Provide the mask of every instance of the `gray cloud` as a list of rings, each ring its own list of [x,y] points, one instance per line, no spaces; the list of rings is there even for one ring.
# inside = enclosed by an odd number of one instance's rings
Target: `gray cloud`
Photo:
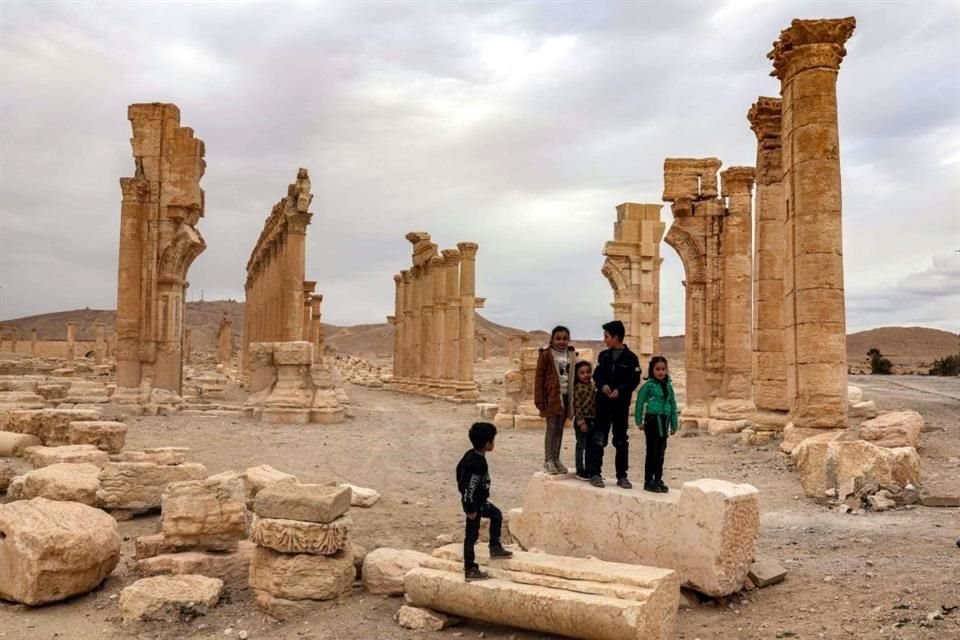
[[[335,323],[377,322],[393,310],[392,274],[410,262],[405,232],[425,229],[444,248],[464,240],[479,241],[478,288],[493,320],[533,329],[564,321],[586,338],[610,315],[611,293],[599,270],[618,202],[659,202],[665,156],[716,155],[728,166],[754,163],[755,143],[744,116],[757,95],[777,95],[765,53],[792,16],[857,15],[858,27],[839,78],[848,317],[850,328],[919,322],[956,330],[956,299],[933,290],[940,272],[926,274],[932,256],[952,256],[960,238],[960,81],[955,71],[960,10],[954,3],[791,3],[287,3],[103,4],[6,2],[0,13],[0,317],[114,303],[120,176],[132,174],[126,104],[144,101],[173,101],[207,146],[207,211],[200,227],[210,246],[192,268],[190,298],[242,297],[243,268],[263,221],[301,165],[312,171],[315,218],[308,234],[308,275],[325,295],[325,319]],[[663,245],[662,332],[683,331],[682,267],[671,249]]]

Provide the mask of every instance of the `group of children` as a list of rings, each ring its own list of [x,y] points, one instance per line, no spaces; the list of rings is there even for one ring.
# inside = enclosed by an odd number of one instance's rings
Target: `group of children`
[[[638,358],[624,343],[625,329],[621,321],[612,321],[603,325],[605,350],[599,354],[596,369],[588,360],[577,361],[576,351],[570,344],[570,331],[564,326],[554,327],[548,347],[541,349],[534,384],[535,405],[546,420],[544,471],[550,474],[566,474],[569,470],[559,461],[564,428],[573,428],[576,440],[575,453],[576,477],[602,489],[605,485],[602,470],[604,452],[611,435],[614,448],[617,486],[627,490],[633,488],[628,476],[629,433],[628,428],[631,397],[640,383],[641,370]],[[484,453],[493,450],[497,430],[493,424],[479,422],[471,427],[469,435],[473,448],[465,453],[457,467],[457,480],[466,519],[464,542],[464,568],[467,581],[488,578],[475,562],[474,547],[479,535],[481,517],[490,519],[490,554],[492,558],[509,558],[513,554],[501,545],[502,514],[489,500],[490,479]],[[679,421],[676,399],[670,379],[667,359],[656,355],[649,362],[646,381],[638,391],[634,407],[635,423],[644,434],[646,443],[644,490],[664,494],[669,490],[662,480],[663,466],[668,437],[677,431]]]

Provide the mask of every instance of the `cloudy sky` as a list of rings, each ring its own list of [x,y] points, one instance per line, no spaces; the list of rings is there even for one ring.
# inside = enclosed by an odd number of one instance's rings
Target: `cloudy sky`
[[[209,245],[191,269],[189,299],[243,298],[244,266],[268,211],[302,167],[310,169],[314,193],[306,273],[325,295],[325,320],[337,324],[381,322],[393,307],[393,274],[410,263],[409,230],[429,231],[442,249],[464,240],[478,241],[478,294],[488,299],[485,316],[524,329],[567,322],[578,336],[593,337],[610,314],[611,289],[600,273],[602,244],[610,238],[618,202],[660,202],[664,156],[718,156],[726,166],[754,164],[755,141],[744,115],[758,95],[778,95],[765,53],[790,18],[857,16],[858,24],[839,78],[848,326],[852,330],[884,325],[926,325],[957,331],[960,327],[960,8],[957,2],[322,2],[68,3],[2,1],[0,14],[0,319],[78,307],[114,307],[121,176],[133,175],[126,106],[132,102],[173,101],[207,147],[206,215],[199,226]],[[662,334],[683,331],[682,267],[671,249],[663,245]]]

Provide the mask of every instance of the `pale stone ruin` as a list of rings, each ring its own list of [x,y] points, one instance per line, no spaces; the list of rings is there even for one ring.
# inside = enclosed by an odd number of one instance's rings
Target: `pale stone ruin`
[[[219,325],[217,335],[217,364],[229,365],[233,357],[233,341],[232,320],[224,317]]]
[[[479,245],[467,242],[458,243],[457,249],[443,250],[441,255],[427,232],[411,232],[405,237],[413,245],[412,268],[394,276],[395,288],[395,314],[387,319],[394,327],[394,365],[390,388],[399,391],[421,394],[456,401],[471,401],[479,398],[479,390],[474,378],[475,344],[475,309],[482,308],[485,299],[476,297],[475,286],[476,255]]]
[[[204,143],[195,137],[192,129],[180,126],[180,111],[174,104],[132,104],[127,111],[134,132],[131,141],[136,167],[134,177],[121,179],[122,199],[116,328],[117,333],[116,368],[117,388],[112,401],[125,404],[176,404],[182,390],[183,323],[188,270],[196,257],[207,247],[196,226],[204,211],[204,194],[199,184],[205,170]],[[73,359],[69,345],[73,338],[68,333],[68,361]]]
[[[508,358],[512,361],[519,361],[522,352],[530,340],[529,334],[521,333],[515,333],[508,336]]]
[[[499,428],[521,428],[544,429],[546,425],[546,419],[541,417],[539,411],[534,403],[534,385],[540,349],[535,347],[525,347],[520,354],[518,368],[507,371],[504,377],[504,391],[506,396],[500,402],[492,422]]]

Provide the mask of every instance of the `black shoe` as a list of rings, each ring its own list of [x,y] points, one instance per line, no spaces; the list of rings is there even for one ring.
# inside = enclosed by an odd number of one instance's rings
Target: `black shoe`
[[[622,477],[617,480],[617,486],[624,489],[632,489],[633,485],[632,484],[627,477]]]
[[[579,480],[589,482],[591,478],[587,475],[582,474],[578,474],[574,477]]]
[[[593,487],[600,488],[604,488],[605,484],[603,478],[599,475],[595,475],[590,478],[590,483]]]
[[[659,487],[655,484],[647,482],[648,483],[644,483],[643,490],[648,492],[659,493],[660,491]]]
[[[514,554],[509,550],[500,545],[491,546],[489,552],[491,559],[500,558],[504,559],[508,558],[512,558]]]
[[[490,578],[489,574],[482,571],[477,567],[473,567],[465,570],[465,581],[469,582],[474,581],[484,580]]]
[[[668,487],[661,481],[657,481],[656,485],[657,489],[660,493],[668,493],[669,491],[669,487]]]

